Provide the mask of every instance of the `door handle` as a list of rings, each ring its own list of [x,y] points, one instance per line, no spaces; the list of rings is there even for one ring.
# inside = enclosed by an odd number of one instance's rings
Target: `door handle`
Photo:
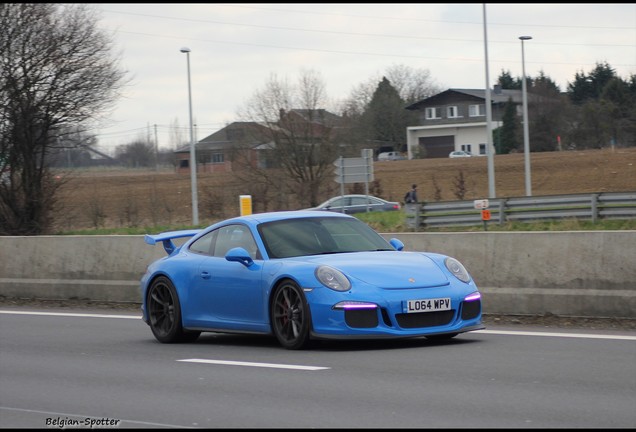
[[[204,279],[210,279],[211,277],[210,273],[205,271],[201,272],[201,277]]]

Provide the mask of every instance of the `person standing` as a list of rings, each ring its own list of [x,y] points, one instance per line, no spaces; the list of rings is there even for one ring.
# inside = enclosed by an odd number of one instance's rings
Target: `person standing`
[[[418,202],[417,191],[417,185],[413,183],[412,188],[409,192],[408,191],[405,197],[405,201],[407,204],[412,203],[416,203]]]

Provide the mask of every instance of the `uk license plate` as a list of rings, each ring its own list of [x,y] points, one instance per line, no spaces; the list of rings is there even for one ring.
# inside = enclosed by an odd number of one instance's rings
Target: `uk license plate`
[[[434,299],[428,299],[408,300],[406,303],[406,313],[417,313],[424,312],[443,311],[451,309],[451,298],[436,298]]]

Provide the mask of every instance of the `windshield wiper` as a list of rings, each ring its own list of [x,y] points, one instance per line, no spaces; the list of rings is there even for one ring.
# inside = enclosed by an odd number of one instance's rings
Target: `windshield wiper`
[[[386,251],[394,251],[394,249],[382,248],[378,248],[380,249],[359,250],[351,250],[333,251],[329,251],[319,252],[311,254],[307,254],[310,255],[326,255],[331,254],[350,253],[365,252]]]

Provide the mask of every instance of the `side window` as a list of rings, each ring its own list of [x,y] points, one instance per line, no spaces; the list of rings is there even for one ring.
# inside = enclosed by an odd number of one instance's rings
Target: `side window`
[[[212,246],[217,235],[217,230],[211,232],[206,234],[200,238],[190,245],[189,250],[196,253],[208,255],[211,255]]]
[[[368,200],[367,199],[366,197],[352,197],[351,201],[351,205],[362,205],[366,206],[367,205],[367,200],[369,203],[369,204],[373,204],[375,202],[373,200],[369,198]]]
[[[329,204],[331,208],[332,207],[340,207],[344,205],[345,205],[343,198],[339,198],[335,200],[334,200]]]
[[[438,113],[438,109],[435,107],[425,108],[425,113],[426,119],[439,119],[440,117]]]
[[[461,117],[459,115],[458,107],[456,106],[448,106],[447,109],[447,117],[450,118],[457,118]]]
[[[470,117],[483,116],[484,114],[484,105],[480,105],[477,104],[473,105],[469,105],[469,115]]]
[[[213,256],[218,257],[224,257],[230,249],[237,247],[241,247],[247,250],[247,251],[253,259],[261,259],[256,243],[248,227],[247,226],[235,224],[222,227],[217,230],[218,233],[214,247],[214,251]]]

